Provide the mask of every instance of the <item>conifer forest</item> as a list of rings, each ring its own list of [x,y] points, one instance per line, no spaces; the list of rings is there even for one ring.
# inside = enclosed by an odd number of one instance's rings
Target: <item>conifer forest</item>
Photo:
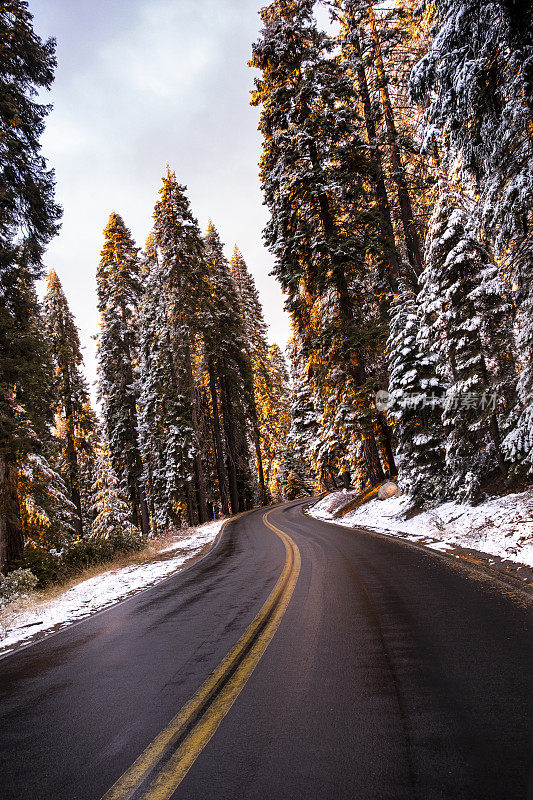
[[[5,0],[0,11],[0,565],[4,574],[17,569],[51,583],[79,565],[141,547],[149,538],[258,507],[345,488],[363,492],[390,479],[423,510],[452,499],[475,505],[489,495],[525,491],[533,477],[533,32],[530,0],[389,0],[274,0],[262,9],[248,67],[251,103],[258,113],[261,148],[258,177],[269,217],[263,234],[290,320],[291,338],[286,349],[267,325],[252,265],[236,243],[222,241],[214,218],[203,231],[173,161],[154,180],[152,229],[145,243],[134,241],[125,211],[110,208],[95,269],[98,310],[96,393],[87,378],[79,329],[58,273],[45,257],[48,245],[60,232],[63,211],[56,198],[54,170],[42,145],[56,66],[55,41],[40,38],[34,29],[30,1]]]

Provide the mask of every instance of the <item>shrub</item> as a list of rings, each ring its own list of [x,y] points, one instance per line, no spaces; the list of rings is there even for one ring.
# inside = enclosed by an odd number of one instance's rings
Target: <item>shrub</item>
[[[51,552],[30,541],[26,546],[22,557],[18,563],[19,568],[30,570],[37,577],[39,586],[44,587],[52,583],[60,581],[64,576],[64,570],[62,564],[60,555],[55,552]]]
[[[5,575],[0,575],[0,607],[5,605],[18,596],[22,596],[27,594],[37,586],[38,579],[30,569],[22,568],[18,568]]]
[[[107,538],[96,538],[78,539],[65,546],[60,553],[42,548],[31,542],[26,545],[23,556],[17,565],[24,570],[31,571],[38,581],[39,587],[45,587],[53,583],[57,583],[71,575],[79,573],[85,569],[112,560],[116,554],[140,551],[147,542],[136,528],[128,528],[122,531],[116,531]]]

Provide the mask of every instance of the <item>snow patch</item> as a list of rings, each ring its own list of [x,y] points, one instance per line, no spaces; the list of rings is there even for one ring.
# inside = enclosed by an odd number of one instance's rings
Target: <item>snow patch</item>
[[[109,571],[84,581],[69,589],[55,599],[43,603],[32,610],[15,615],[7,629],[0,629],[0,653],[8,652],[16,645],[33,637],[38,633],[56,631],[72,623],[110,606],[135,593],[154,585],[180,569],[186,561],[198,553],[207,545],[213,542],[225,521],[221,520],[206,524],[179,535],[173,542],[159,551],[159,557],[145,562]],[[174,551],[178,551],[174,557],[163,556]]]
[[[327,496],[307,510],[310,515],[324,521],[331,521],[349,527],[364,527],[373,529],[379,532],[423,543],[435,550],[446,551],[456,546],[473,549],[533,567],[533,488],[526,492],[491,498],[476,506],[455,502],[449,502],[406,518],[413,509],[412,502],[408,496],[393,497],[383,501],[372,499],[342,518],[334,520],[330,508],[339,508],[342,493]]]

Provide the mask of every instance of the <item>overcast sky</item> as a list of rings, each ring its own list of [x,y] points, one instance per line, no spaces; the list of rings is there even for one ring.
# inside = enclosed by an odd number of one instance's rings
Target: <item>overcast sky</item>
[[[246,65],[260,26],[258,11],[263,2],[251,0],[29,0],[36,31],[42,37],[56,37],[58,66],[50,98],[53,106],[43,138],[43,152],[57,172],[57,199],[64,208],[62,231],[49,247],[44,263],[57,271],[80,329],[88,378],[94,382],[96,374],[94,335],[98,326],[95,289],[95,273],[102,244],[102,230],[112,209],[121,214],[139,246],[143,245],[151,227],[153,209],[167,160],[188,190],[188,197],[203,230],[211,217],[230,253],[237,241],[259,288],[272,340],[284,347],[289,328],[280,289],[269,273],[274,262],[262,243],[261,232],[267,219],[257,176],[261,142],[257,130],[258,110],[248,105],[255,72]]]

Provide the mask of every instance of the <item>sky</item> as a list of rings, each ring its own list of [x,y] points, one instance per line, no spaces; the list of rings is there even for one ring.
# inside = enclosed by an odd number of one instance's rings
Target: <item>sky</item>
[[[290,331],[279,286],[269,274],[274,261],[262,243],[262,230],[269,216],[263,202],[257,172],[262,140],[257,130],[259,110],[248,105],[255,72],[246,65],[261,25],[258,13],[262,0],[77,0],[29,0],[36,32],[43,38],[53,36],[57,41],[57,76],[47,100],[53,104],[42,139],[43,153],[56,173],[56,199],[64,208],[62,229],[46,251],[45,265],[57,271],[80,330],[87,375],[92,385],[96,378],[95,336],[98,328],[95,275],[103,240],[102,231],[112,210],[121,214],[139,246],[143,245],[151,227],[153,210],[167,161],[185,186],[193,209],[203,231],[211,217],[225,244],[228,257],[237,242],[256,281],[261,297],[271,340],[285,346]]]

